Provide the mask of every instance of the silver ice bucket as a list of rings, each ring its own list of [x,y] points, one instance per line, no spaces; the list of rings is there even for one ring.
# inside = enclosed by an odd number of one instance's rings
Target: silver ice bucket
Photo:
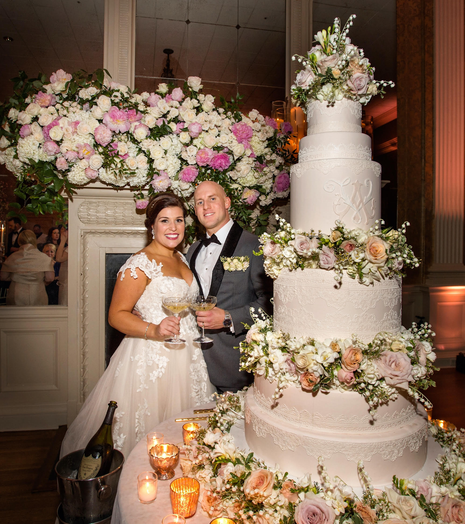
[[[124,461],[124,455],[119,451],[115,449],[110,473],[96,478],[81,480],[72,477],[76,475],[84,450],[82,449],[71,453],[62,458],[55,466],[57,477],[57,486],[61,501],[57,514],[60,524],[103,524],[110,521],[119,481]]]

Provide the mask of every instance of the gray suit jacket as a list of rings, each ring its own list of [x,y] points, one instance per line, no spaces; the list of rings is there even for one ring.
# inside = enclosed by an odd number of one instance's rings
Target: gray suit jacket
[[[272,310],[271,300],[273,291],[272,280],[264,273],[262,257],[252,254],[260,248],[258,237],[242,229],[235,221],[213,270],[211,286],[209,294],[217,297],[217,306],[228,311],[231,315],[235,331],[233,334],[229,328],[204,331],[215,341],[209,346],[205,346],[203,353],[207,365],[210,381],[221,391],[236,391],[251,383],[254,377],[250,374],[239,370],[240,352],[238,348],[239,344],[245,337],[247,331],[243,324],[252,325],[253,321],[250,315],[250,308],[253,307],[256,311],[260,308],[271,314]],[[246,271],[225,271],[220,257],[248,256],[250,261],[249,266]],[[187,254],[191,269],[198,281],[198,277],[195,267],[195,262],[201,247],[201,242],[196,242],[190,248]]]

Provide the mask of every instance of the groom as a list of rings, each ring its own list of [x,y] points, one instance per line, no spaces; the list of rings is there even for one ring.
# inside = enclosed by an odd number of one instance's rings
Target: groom
[[[196,312],[199,327],[204,326],[213,342],[203,353],[207,366],[210,380],[220,392],[229,391],[235,392],[253,381],[252,375],[244,371],[239,371],[240,352],[238,348],[240,342],[244,340],[246,333],[244,322],[250,326],[253,322],[250,315],[251,306],[256,311],[260,308],[271,314],[272,281],[264,272],[262,258],[252,254],[259,249],[259,242],[256,236],[242,229],[229,215],[230,199],[220,185],[211,181],[206,181],[199,184],[194,193],[195,212],[200,222],[206,229],[207,237],[191,246],[187,254],[190,266],[204,296],[212,295],[217,297],[217,306],[213,310]],[[221,260],[223,258],[249,257],[242,270],[233,271],[225,269]]]

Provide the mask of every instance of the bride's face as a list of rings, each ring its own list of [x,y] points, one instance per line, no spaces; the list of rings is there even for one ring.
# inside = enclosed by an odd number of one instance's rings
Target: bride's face
[[[184,237],[185,229],[185,223],[183,211],[180,207],[166,207],[158,214],[152,227],[154,234],[154,241],[170,249],[173,249],[181,243]]]

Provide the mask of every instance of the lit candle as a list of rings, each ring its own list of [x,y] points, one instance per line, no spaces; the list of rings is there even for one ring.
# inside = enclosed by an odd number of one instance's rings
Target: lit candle
[[[185,518],[180,515],[176,514],[172,514],[165,516],[163,519],[162,524],[185,524]]]
[[[172,444],[159,444],[151,448],[149,456],[150,464],[158,475],[159,480],[165,480],[173,478],[175,473],[174,471],[179,459],[179,448]]]
[[[214,519],[213,519],[210,524],[235,524],[235,521],[232,519],[224,517],[219,517]]]
[[[144,472],[138,475],[138,496],[141,503],[147,504],[152,502],[156,499],[157,491],[157,475],[153,472]]]
[[[455,430],[456,428],[456,426],[448,421],[436,419],[436,420],[433,421],[437,426],[445,430]]]
[[[198,432],[201,426],[199,424],[190,422],[192,423],[187,423],[183,425],[183,438],[184,444],[190,444],[192,440],[196,438]]]
[[[0,244],[4,245],[4,236],[5,226],[2,222],[1,227],[1,237]]]
[[[162,433],[158,432],[152,432],[147,434],[147,450],[149,454],[152,448],[159,444],[162,444],[164,440],[164,436]]]
[[[170,487],[170,498],[173,511],[177,514],[181,515],[186,518],[188,518],[195,514],[199,497],[200,485],[196,479],[185,477],[180,477],[171,482]]]

